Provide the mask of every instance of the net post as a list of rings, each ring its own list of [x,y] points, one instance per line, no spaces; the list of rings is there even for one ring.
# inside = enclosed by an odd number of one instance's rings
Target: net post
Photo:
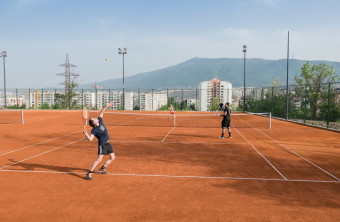
[[[174,113],[174,127],[176,124],[176,115]]]
[[[23,109],[21,109],[21,118],[22,122],[21,120],[23,126],[24,122],[24,118]]]
[[[271,116],[271,112],[269,112],[269,129],[271,129],[271,118],[272,120]]]

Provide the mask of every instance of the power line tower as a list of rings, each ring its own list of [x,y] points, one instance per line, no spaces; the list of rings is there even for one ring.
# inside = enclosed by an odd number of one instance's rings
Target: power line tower
[[[66,68],[64,73],[57,74],[55,75],[61,76],[65,76],[65,81],[62,83],[59,84],[65,86],[65,95],[67,102],[68,100],[69,107],[69,109],[71,105],[70,105],[72,97],[71,99],[71,92],[72,94],[74,80],[79,76],[80,76],[79,74],[71,73],[70,69],[74,67],[78,67],[76,65],[70,64],[68,54],[67,52],[66,57],[66,61],[64,64],[58,65]]]

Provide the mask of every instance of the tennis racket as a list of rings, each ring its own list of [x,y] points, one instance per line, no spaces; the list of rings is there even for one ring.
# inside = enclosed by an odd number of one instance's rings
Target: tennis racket
[[[89,114],[87,109],[85,106],[82,111],[83,125],[84,123],[84,130],[86,128],[88,117],[89,119]]]

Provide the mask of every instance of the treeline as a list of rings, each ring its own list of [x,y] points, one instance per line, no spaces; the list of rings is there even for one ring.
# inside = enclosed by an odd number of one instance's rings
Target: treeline
[[[289,119],[297,119],[312,120],[336,122],[340,120],[340,103],[339,80],[339,76],[336,75],[333,68],[323,63],[316,65],[311,65],[308,61],[301,69],[301,74],[295,78],[297,85],[289,87],[288,94],[288,115]],[[252,112],[271,112],[274,117],[286,118],[286,108],[287,104],[286,99],[286,88],[280,87],[277,81],[273,81],[273,88],[262,88],[261,93],[261,98],[256,100],[253,98],[246,98],[246,110]]]

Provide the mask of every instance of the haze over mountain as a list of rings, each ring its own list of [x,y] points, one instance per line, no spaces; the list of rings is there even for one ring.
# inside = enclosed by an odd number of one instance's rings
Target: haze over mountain
[[[159,70],[137,74],[133,76],[125,77],[125,83],[126,89],[163,89],[167,88],[171,89],[182,88],[197,88],[200,82],[209,80],[217,76],[218,79],[231,82],[234,87],[238,87],[243,86],[244,70],[244,60],[241,58],[219,58],[215,59],[199,58],[194,58],[185,62]],[[272,82],[276,77],[280,77],[280,83],[285,85],[287,72],[287,59],[273,60],[259,59],[255,58],[253,59],[246,59],[246,86],[263,87],[272,86]],[[295,84],[294,76],[300,75],[302,65],[308,61],[293,59],[289,59],[289,84]],[[117,79],[112,79],[96,83],[104,88],[119,89],[122,87],[122,78]],[[338,76],[340,72],[340,62],[318,61],[310,61],[311,64],[325,63],[334,68]],[[94,84],[81,86],[78,88],[85,88],[92,87]]]

